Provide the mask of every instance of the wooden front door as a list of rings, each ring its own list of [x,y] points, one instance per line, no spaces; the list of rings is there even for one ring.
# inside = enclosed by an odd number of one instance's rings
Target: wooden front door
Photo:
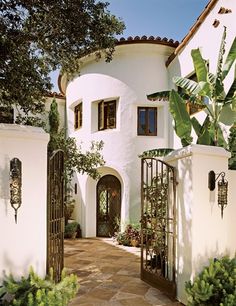
[[[97,188],[97,237],[112,237],[119,227],[120,222],[121,208],[121,185],[119,179],[112,175],[105,175],[98,181]]]

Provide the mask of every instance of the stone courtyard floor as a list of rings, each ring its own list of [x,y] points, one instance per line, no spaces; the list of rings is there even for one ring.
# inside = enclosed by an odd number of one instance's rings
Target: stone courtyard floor
[[[112,239],[108,238],[92,238],[88,239],[65,240],[65,266],[69,272],[77,274],[80,286],[77,297],[68,306],[82,305],[85,306],[104,306],[108,305],[115,306],[132,306],[163,305],[167,306],[174,305],[183,305],[179,303],[171,301],[165,294],[140,280],[140,248],[119,246],[113,243]]]

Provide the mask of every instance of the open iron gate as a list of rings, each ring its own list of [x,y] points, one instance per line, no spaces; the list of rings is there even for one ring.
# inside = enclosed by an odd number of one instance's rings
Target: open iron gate
[[[175,243],[176,235],[176,201],[175,197],[176,185],[175,168],[162,161],[155,158],[143,158],[141,162],[141,235],[142,242],[141,255],[141,279],[162,290],[172,297],[176,297],[175,267],[176,255]]]
[[[53,268],[53,275],[56,282],[60,281],[61,277],[61,272],[63,268],[64,262],[64,153],[61,149],[53,152],[51,156],[48,157],[48,175],[47,216],[47,274],[50,268]]]

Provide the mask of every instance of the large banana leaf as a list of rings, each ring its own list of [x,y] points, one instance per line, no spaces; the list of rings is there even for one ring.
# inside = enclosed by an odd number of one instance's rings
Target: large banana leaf
[[[218,146],[222,147],[227,148],[227,144],[224,138],[224,136],[220,125],[218,124],[220,123],[215,123],[211,121],[209,126],[208,129],[210,136],[213,141],[212,145],[214,146]]]
[[[225,61],[222,71],[222,80],[224,80],[224,79],[227,75],[236,58],[236,37],[235,37],[228,54]]]
[[[194,66],[197,77],[198,82],[207,82],[208,80],[208,68],[206,62],[202,57],[201,53],[199,49],[193,49],[191,52],[191,54],[193,61]]]
[[[236,78],[235,78],[225,98],[225,103],[228,104],[228,103],[232,104],[232,109],[235,110],[236,110]]]
[[[178,76],[173,78],[173,82],[178,86],[184,89],[184,91],[190,94],[194,94],[192,93],[197,90],[198,86],[199,86],[197,82],[194,81],[187,78],[182,77],[178,77]]]
[[[228,126],[231,126],[236,120],[236,111],[232,109],[232,108],[230,104],[226,104],[222,106],[222,109],[220,113],[219,120],[222,123]]]
[[[170,94],[170,99],[169,103],[170,113],[171,113],[175,123],[174,127],[177,135],[181,138],[182,144],[184,143],[186,145],[191,143],[192,142],[191,131],[192,126],[191,122],[190,117],[186,109],[186,105],[184,101],[176,91],[172,90]]]
[[[186,92],[190,95],[194,97],[199,96],[204,96],[211,97],[211,84],[207,82],[202,81],[198,83],[194,81],[187,78],[179,77],[175,77],[174,76],[173,81],[176,85],[180,87]]]
[[[224,26],[224,31],[222,37],[219,52],[218,57],[216,74],[215,83],[215,97],[220,97],[222,92],[224,88],[223,87],[222,69],[223,61],[223,57],[225,53],[225,45],[226,33],[226,29]]]
[[[148,100],[154,101],[159,100],[167,100],[169,99],[170,91],[160,91],[162,92],[158,92],[151,94],[147,95]]]
[[[213,140],[210,134],[208,128],[209,130],[210,122],[209,116],[208,114],[205,120],[204,121],[202,126],[195,117],[192,117],[191,119],[192,125],[198,137],[197,142],[197,144],[211,145],[213,144]]]

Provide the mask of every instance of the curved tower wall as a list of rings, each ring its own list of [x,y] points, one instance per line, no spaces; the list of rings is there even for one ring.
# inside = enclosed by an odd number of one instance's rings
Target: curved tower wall
[[[69,82],[66,91],[67,103],[68,135],[76,138],[78,145],[82,142],[84,148],[88,148],[92,140],[104,142],[103,156],[106,162],[105,166],[118,172],[122,180],[122,223],[130,221],[139,221],[140,215],[140,160],[137,156],[144,151],[156,148],[169,147],[168,130],[172,127],[168,126],[168,107],[166,102],[151,102],[147,100],[146,94],[168,89],[169,80],[165,62],[168,56],[173,52],[173,48],[169,46],[148,43],[144,44],[130,44],[117,46],[113,59],[109,64],[102,61],[95,61],[93,57],[88,57],[82,66],[80,75]],[[75,217],[81,224],[84,236],[96,236],[95,228],[96,218],[96,182],[92,182],[85,174],[76,178],[79,191],[75,197],[78,204],[75,211]],[[137,107],[157,107],[157,136],[137,136]],[[112,129],[98,130],[98,104],[101,100],[106,101],[116,100],[116,128]],[[83,106],[83,117],[82,128],[74,129],[74,109],[81,101]],[[100,169],[102,175],[107,174],[107,169]]]

